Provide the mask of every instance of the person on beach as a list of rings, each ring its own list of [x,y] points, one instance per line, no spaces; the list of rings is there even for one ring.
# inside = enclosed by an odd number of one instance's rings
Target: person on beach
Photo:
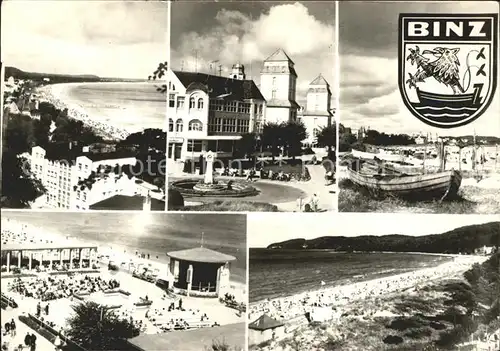
[[[25,335],[24,339],[24,343],[26,347],[29,347],[31,342],[31,336],[29,332]]]
[[[297,207],[298,211],[296,212],[302,212],[303,202],[303,201],[302,197],[299,197],[296,202],[297,203]]]
[[[312,201],[312,207],[314,212],[317,212],[319,209],[319,199],[317,195],[318,194],[313,194]]]
[[[11,331],[11,335],[15,337],[16,335],[16,325],[14,319],[11,319],[10,325]]]
[[[60,335],[57,335],[55,340],[54,341],[54,345],[56,349],[56,350],[60,350],[61,346],[61,340],[59,336]]]

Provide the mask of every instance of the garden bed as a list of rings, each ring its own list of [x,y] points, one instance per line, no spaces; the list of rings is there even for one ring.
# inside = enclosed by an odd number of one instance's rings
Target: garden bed
[[[183,196],[208,197],[240,197],[255,196],[259,194],[259,191],[254,187],[249,184],[242,182],[230,180],[226,181],[221,181],[217,183],[226,186],[230,185],[231,189],[226,188],[222,189],[218,189],[215,191],[205,191],[193,189],[194,186],[202,181],[201,179],[193,178],[183,179],[172,182],[170,187],[180,192]]]

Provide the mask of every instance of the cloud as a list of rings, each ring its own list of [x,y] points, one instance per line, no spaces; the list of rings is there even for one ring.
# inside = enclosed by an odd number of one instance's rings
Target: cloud
[[[103,76],[145,78],[167,55],[166,31],[168,27],[166,3],[158,2],[94,1],[39,1],[20,0],[2,2],[2,59],[5,63],[25,70],[52,73],[97,74]]]
[[[247,69],[254,71],[252,78],[258,82],[257,74],[260,70],[263,61],[280,47],[295,61],[297,72],[299,76],[298,91],[302,95],[307,89],[307,85],[321,72],[332,86],[333,82],[334,62],[333,54],[334,30],[333,16],[330,24],[321,21],[311,14],[306,4],[297,3],[271,6],[267,12],[262,12],[256,17],[252,16],[242,7],[241,11],[224,9],[220,9],[215,16],[215,22],[184,33],[176,33],[176,29],[172,28],[172,35],[181,37],[172,49],[172,65],[174,69],[180,69],[183,65],[185,70],[192,70],[198,61],[197,70],[204,72],[217,72],[212,63],[212,71],[209,64],[216,60],[225,67],[230,67],[237,62],[245,64]],[[334,6],[334,4],[328,4],[322,6]]]

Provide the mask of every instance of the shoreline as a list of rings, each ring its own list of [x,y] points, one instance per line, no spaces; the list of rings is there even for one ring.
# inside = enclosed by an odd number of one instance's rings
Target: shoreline
[[[130,248],[111,243],[107,244],[90,240],[87,240],[72,236],[65,236],[61,233],[47,230],[10,219],[5,220],[1,219],[2,231],[23,232],[29,237],[35,237],[41,241],[50,242],[70,242],[75,243],[90,244],[98,246],[98,256],[105,256],[105,258],[98,258],[99,263],[107,265],[111,261],[116,263],[120,268],[122,262],[131,263],[136,267],[149,267],[158,271],[160,275],[167,269],[167,261],[160,258],[155,260],[153,254],[149,259],[138,256],[127,250]],[[241,298],[241,301],[246,301],[248,293],[245,282],[241,282],[230,278],[230,283],[228,289],[237,298]],[[127,274],[131,275],[133,271],[128,271]],[[138,252],[146,250],[137,249]]]
[[[421,269],[436,267],[435,265],[427,265],[429,266],[414,268],[405,268],[399,269],[395,268],[387,270],[376,271],[361,275],[355,275],[349,278],[340,279],[339,284],[326,286],[315,290],[305,290],[301,292],[288,295],[271,298],[265,298],[254,301],[249,301],[250,306],[270,301],[271,302],[276,300],[285,299],[298,295],[331,289],[334,288],[351,284],[366,282],[377,279],[387,278],[395,274],[387,274],[398,270],[398,274],[403,274],[415,271]],[[434,256],[446,258],[461,257],[465,255],[438,253],[414,252],[375,251],[368,252],[358,251],[349,252],[345,251],[335,251],[332,249],[288,249],[291,251],[298,250],[298,251],[321,252],[329,252],[333,254],[404,254],[428,256]],[[253,248],[249,248],[252,249],[280,250],[282,249]],[[442,264],[447,262],[440,262],[436,265]]]
[[[34,94],[38,95],[41,102],[49,102],[59,109],[68,109],[68,117],[81,121],[87,126],[91,128],[100,136],[106,139],[118,140],[125,139],[128,135],[137,132],[129,128],[113,125],[108,122],[101,121],[93,116],[82,104],[75,101],[70,97],[69,90],[74,87],[89,85],[102,84],[110,85],[135,84],[148,84],[147,80],[139,82],[110,82],[62,83],[52,84],[41,87],[35,89]],[[118,105],[113,108],[121,108]]]
[[[407,272],[351,283],[311,290],[285,297],[261,300],[249,303],[249,319],[257,318],[261,313],[267,313],[272,317],[288,321],[311,311],[313,307],[343,307],[355,301],[362,300],[366,298],[404,290],[429,282],[461,274],[467,270],[475,263],[482,263],[489,257],[485,256],[461,255],[452,255],[453,260],[442,263],[435,266],[418,269]]]

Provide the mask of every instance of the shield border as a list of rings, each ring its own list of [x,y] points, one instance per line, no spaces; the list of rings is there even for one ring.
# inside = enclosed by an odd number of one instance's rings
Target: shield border
[[[499,49],[498,42],[498,14],[494,13],[490,14],[478,13],[432,13],[400,13],[398,23],[398,86],[401,97],[406,107],[411,114],[422,122],[433,127],[444,129],[450,129],[464,126],[473,122],[479,118],[490,106],[494,98],[497,85],[498,69],[498,53]],[[493,18],[492,39],[492,61],[493,73],[490,77],[491,81],[491,92],[483,105],[484,106],[473,118],[455,125],[439,125],[420,116],[413,108],[403,92],[404,88],[404,69],[403,42],[403,19],[407,17],[434,18],[443,17],[454,17],[458,18],[477,17]]]

